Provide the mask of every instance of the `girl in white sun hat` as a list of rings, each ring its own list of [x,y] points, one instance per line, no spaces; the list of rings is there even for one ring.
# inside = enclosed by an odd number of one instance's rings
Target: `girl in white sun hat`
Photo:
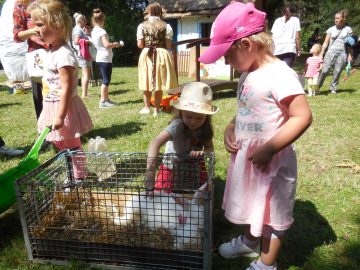
[[[209,153],[214,151],[213,140],[213,128],[211,122],[211,116],[218,112],[218,107],[212,105],[212,89],[207,85],[200,82],[193,82],[188,84],[183,88],[181,96],[173,105],[178,111],[167,127],[157,136],[151,141],[148,152],[148,173],[147,178],[149,186],[153,187],[155,178],[155,162],[159,152],[160,147],[165,144],[165,154],[176,154],[176,156],[182,156],[187,154],[191,157],[200,157],[205,153]],[[172,160],[166,159],[160,166],[159,172],[155,184],[155,189],[170,192],[179,183],[183,187],[188,183],[180,183],[191,179],[176,179],[180,172],[175,172],[177,163]],[[201,184],[206,181],[206,175],[204,161],[195,165],[191,164],[194,168],[193,172],[197,172],[193,176]],[[190,188],[198,188],[194,186]]]
[[[291,144],[308,128],[312,120],[311,112],[297,75],[292,69],[273,55],[273,43],[270,35],[264,31],[266,18],[266,14],[256,9],[252,3],[246,4],[235,2],[228,5],[216,18],[214,32],[209,47],[198,60],[204,63],[211,63],[224,56],[226,62],[243,74],[240,81],[237,94],[238,107],[235,115],[225,129],[224,136],[225,149],[231,154],[228,170],[222,207],[225,211],[225,217],[232,223],[244,225],[244,234],[234,238],[229,242],[220,245],[219,250],[220,255],[226,258],[245,257],[257,257],[260,252],[260,240],[262,241],[260,258],[252,262],[246,270],[276,270],[276,259],[279,253],[284,234],[293,222],[293,208],[295,200],[297,173],[297,164],[295,152]]]

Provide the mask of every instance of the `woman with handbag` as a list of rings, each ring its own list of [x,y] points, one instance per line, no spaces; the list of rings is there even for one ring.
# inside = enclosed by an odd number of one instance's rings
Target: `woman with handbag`
[[[13,12],[13,19],[14,25],[13,29],[14,39],[15,42],[22,42],[27,40],[28,46],[28,52],[34,51],[38,49],[48,49],[48,46],[40,40],[40,33],[35,29],[33,24],[31,20],[30,14],[26,11],[29,4],[36,0],[17,0],[15,4]],[[42,103],[43,99],[42,94],[42,82],[31,79],[32,90],[33,96],[34,105],[37,119],[38,119],[43,108]]]
[[[333,75],[332,82],[329,89],[330,93],[335,94],[337,93],[337,90],[341,73],[345,67],[347,62],[352,60],[351,54],[346,51],[344,40],[352,34],[352,30],[350,26],[346,26],[346,18],[347,12],[343,10],[335,13],[335,25],[329,28],[326,32],[326,36],[324,42],[322,46],[321,56],[323,56],[327,47],[327,51],[324,58],[323,67],[318,79],[319,84],[319,88],[321,88],[323,84],[325,79],[329,72],[331,67],[333,67]]]
[[[89,51],[90,41],[91,34],[90,29],[87,25],[87,21],[84,15],[76,12],[73,16],[76,24],[72,31],[72,39],[76,52],[77,60],[82,70],[81,82],[82,90],[82,98],[88,97],[88,90],[89,82],[91,75],[91,66],[92,58]]]

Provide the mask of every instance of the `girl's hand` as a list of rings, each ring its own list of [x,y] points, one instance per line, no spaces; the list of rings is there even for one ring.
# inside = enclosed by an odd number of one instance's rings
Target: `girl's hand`
[[[112,43],[113,47],[114,48],[119,48],[120,46],[119,42],[114,42]]]
[[[236,145],[236,139],[234,129],[234,125],[235,124],[231,123],[225,128],[224,137],[224,142],[226,150],[230,153],[235,153],[241,148]]]
[[[204,155],[204,151],[197,151],[191,150],[190,155],[190,157],[194,158],[203,156]]]
[[[38,27],[35,27],[28,30],[29,31],[31,36],[40,36],[40,31]]]
[[[61,129],[64,125],[64,119],[63,119],[60,117],[55,117],[55,118],[52,125],[52,130],[57,130]]]
[[[155,169],[151,168],[146,170],[145,181],[146,195],[152,197],[153,197],[154,190],[155,176]]]
[[[274,152],[272,148],[265,144],[256,149],[249,157],[248,160],[252,162],[255,167],[262,171],[265,171],[272,158],[274,154]]]

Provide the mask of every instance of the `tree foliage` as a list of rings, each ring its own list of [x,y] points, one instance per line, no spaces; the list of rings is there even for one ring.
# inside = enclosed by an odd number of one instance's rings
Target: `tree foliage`
[[[148,4],[148,0],[126,0],[128,1],[110,0],[68,0],[67,3],[71,12],[80,12],[86,16],[91,21],[92,10],[95,8],[100,8],[106,16],[106,21],[104,27],[109,35],[110,41],[116,41],[123,40],[125,44],[125,47],[115,50],[113,62],[116,65],[132,65],[137,63],[139,52],[139,50],[136,45],[136,29],[138,25],[143,19],[143,11]]]

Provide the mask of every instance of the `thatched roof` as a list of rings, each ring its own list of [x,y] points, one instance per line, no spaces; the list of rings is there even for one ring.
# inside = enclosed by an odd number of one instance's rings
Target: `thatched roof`
[[[229,0],[171,0],[156,0],[166,11],[165,18],[177,18],[186,16],[197,15],[217,15],[229,2]]]
[[[230,0],[150,0],[150,2],[158,2],[163,8],[166,12],[164,17],[165,19],[187,17],[185,16],[204,15],[218,15],[225,6],[229,4]],[[256,7],[261,9],[263,4],[264,0],[244,0],[241,2],[255,2]]]

